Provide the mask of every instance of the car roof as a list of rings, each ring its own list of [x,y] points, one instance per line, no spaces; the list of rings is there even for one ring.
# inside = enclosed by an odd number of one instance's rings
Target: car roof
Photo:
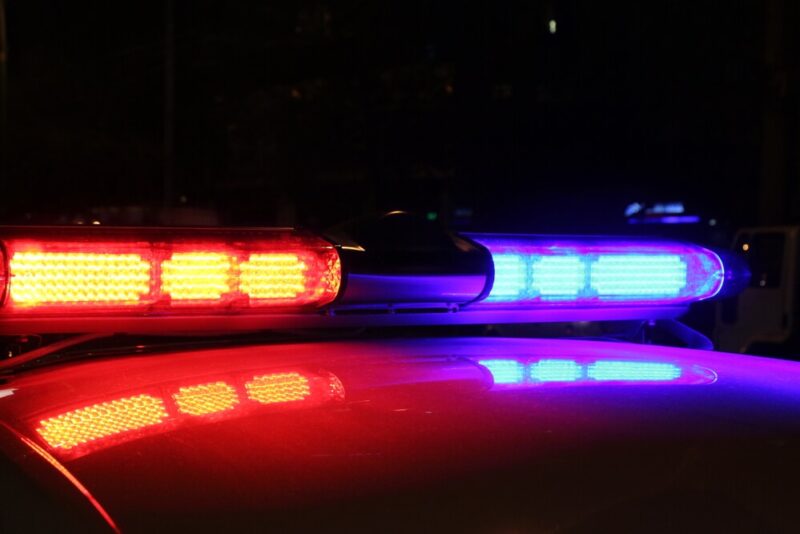
[[[337,375],[347,392],[344,400],[321,405],[253,410],[229,417],[175,425],[73,456],[55,448],[48,453],[85,487],[94,500],[124,529],[183,528],[360,527],[370,531],[392,517],[393,525],[414,528],[437,524],[470,529],[580,527],[624,504],[661,508],[654,496],[669,489],[677,522],[683,502],[695,491],[719,506],[737,510],[725,489],[731,482],[740,485],[736,499],[748,496],[753,515],[780,525],[791,505],[781,511],[780,504],[798,493],[794,479],[800,433],[800,363],[688,349],[576,340],[490,338],[439,338],[269,344],[87,360],[30,371],[9,379],[0,402],[0,414],[20,436],[47,449],[35,427],[42,418],[73,408],[143,392],[168,396],[170,388],[188,381],[235,380],[242,374],[304,370]],[[675,365],[702,378],[693,382],[635,382],[532,384],[504,388],[477,361],[504,359],[520,362],[566,359],[578,362],[621,361]]]

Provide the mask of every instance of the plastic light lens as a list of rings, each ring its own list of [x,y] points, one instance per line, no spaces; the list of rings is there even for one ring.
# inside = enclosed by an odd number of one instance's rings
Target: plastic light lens
[[[529,375],[531,380],[543,382],[570,382],[575,381],[582,377],[583,373],[583,368],[574,361],[570,360],[548,359],[550,360],[542,360],[529,366]]]
[[[593,307],[612,305],[669,305],[682,304],[711,297],[721,290],[725,273],[723,263],[716,254],[704,248],[680,243],[566,238],[562,239],[530,236],[502,236],[473,234],[469,236],[491,252],[495,270],[494,283],[483,305],[500,305],[517,304],[540,306],[568,305]]]
[[[310,384],[306,377],[298,373],[281,373],[258,376],[255,377],[244,385],[250,399],[263,404],[269,404],[301,401],[311,394]]]
[[[342,275],[339,255],[333,246],[318,238],[281,230],[213,231],[175,230],[168,231],[100,229],[92,231],[65,227],[51,239],[4,239],[0,228],[0,257],[6,257],[6,271],[0,270],[0,298],[4,282],[6,298],[0,300],[0,316],[64,315],[71,318],[83,312],[94,314],[135,312],[140,315],[150,312],[244,311],[251,310],[267,311],[269,307],[317,307],[330,303],[338,296]],[[53,231],[19,229],[17,233],[49,234]]]
[[[495,359],[497,360],[481,360],[479,363],[490,371],[496,384],[518,384],[524,382],[525,378],[523,363],[513,360]]]
[[[621,255],[602,255],[592,264],[591,277],[591,288],[600,296],[631,296],[672,297],[677,296],[687,283],[687,263],[678,255],[651,255],[635,254]]]
[[[510,387],[568,384],[581,385],[599,384],[613,382],[634,384],[639,383],[677,383],[696,384],[713,382],[716,378],[715,374],[703,368],[699,368],[686,372],[680,366],[665,362],[650,362],[618,360],[605,360],[583,361],[564,358],[552,358],[528,361],[521,361],[513,358],[482,359],[476,361],[493,375],[495,385]]]
[[[588,366],[587,376],[592,379],[600,381],[670,381],[681,377],[681,370],[678,366],[667,363],[633,362],[625,361],[598,361]]]
[[[184,253],[174,253],[169,260],[163,262],[161,268],[161,290],[173,300],[191,301],[196,300],[218,300],[223,295],[232,291],[235,281],[235,274],[234,269],[235,259],[226,254],[220,253],[188,252]]]
[[[507,298],[512,299],[523,293],[530,284],[528,273],[528,265],[524,256],[519,254],[508,253],[504,254],[493,255],[494,269],[495,272],[491,295],[495,299]]]
[[[531,289],[543,296],[554,296],[575,297],[585,285],[585,274],[586,266],[579,258],[571,256],[545,256],[531,262]]]
[[[159,424],[168,417],[162,400],[146,394],[107,402],[76,410],[48,419],[41,421],[41,426],[37,430],[43,439],[53,448],[69,449],[102,438]]]
[[[22,306],[61,303],[137,303],[150,292],[150,281],[151,265],[138,254],[35,252],[14,252],[8,263],[12,278],[10,298],[13,303]]]
[[[295,254],[252,254],[248,261],[241,264],[241,290],[253,299],[290,299],[295,298],[306,289],[306,272],[309,266]]]
[[[239,401],[236,391],[232,386],[224,382],[212,383],[180,388],[178,392],[172,396],[179,411],[185,414],[198,416],[226,411],[235,408]]]
[[[157,389],[160,393],[132,395],[75,409],[35,422],[33,428],[48,446],[70,457],[76,457],[108,446],[177,428],[186,424],[200,424],[204,422],[236,417],[262,408],[266,405],[285,406],[291,409],[316,407],[326,403],[345,400],[345,389],[338,377],[328,372],[312,373],[286,371],[243,376],[182,386],[164,385]]]

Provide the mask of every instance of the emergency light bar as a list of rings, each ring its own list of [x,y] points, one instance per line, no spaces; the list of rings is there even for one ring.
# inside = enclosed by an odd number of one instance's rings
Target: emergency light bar
[[[553,358],[530,360],[504,357],[506,358],[476,359],[477,363],[487,370],[492,376],[494,389],[547,387],[621,385],[697,385],[714,383],[718,377],[713,370],[695,365],[687,366],[665,361],[622,359],[583,359]]]
[[[331,302],[339,292],[341,269],[338,254],[332,245],[320,238],[287,230],[162,230],[104,229],[96,231],[63,228],[18,230],[0,233],[4,260],[2,316],[57,316],[65,314],[115,314],[245,310],[256,312],[274,309],[317,308]]]
[[[590,238],[584,239],[489,235],[474,234],[469,237],[486,247],[491,253],[494,266],[494,282],[488,296],[480,305],[485,306],[518,305],[532,307],[572,306],[665,305],[681,304],[713,297],[721,290],[726,270],[719,256],[711,251],[698,246],[668,242],[629,241]]]
[[[274,410],[305,409],[343,400],[345,392],[341,382],[335,375],[325,372],[316,373],[293,370],[281,372],[270,371],[238,377],[236,381],[230,379],[180,386],[176,385],[151,388],[149,393],[130,394],[64,411],[38,421],[36,431],[46,444],[63,456],[74,458],[105,447],[177,427],[240,416],[266,407]]]
[[[337,243],[309,234],[287,229],[207,229],[41,228],[0,228],[0,334],[26,334],[100,332],[154,333],[219,332],[284,328],[352,327],[396,325],[469,324],[671,318],[682,314],[689,303],[712,297],[743,274],[734,262],[730,269],[716,253],[701,247],[677,242],[586,238],[470,234],[441,241],[453,249],[414,256],[385,243],[379,247]]]

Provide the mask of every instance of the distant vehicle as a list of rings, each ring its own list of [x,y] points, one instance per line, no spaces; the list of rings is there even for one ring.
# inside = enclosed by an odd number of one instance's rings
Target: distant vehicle
[[[800,260],[800,227],[792,226],[742,228],[737,232],[732,249],[745,258],[752,274],[749,285],[739,294],[723,300],[718,306],[715,337],[720,349],[725,351],[785,356],[800,355],[800,340],[793,332],[797,332],[800,319]]]

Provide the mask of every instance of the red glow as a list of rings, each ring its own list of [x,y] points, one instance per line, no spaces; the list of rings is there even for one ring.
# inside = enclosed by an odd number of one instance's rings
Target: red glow
[[[311,395],[311,391],[308,378],[298,373],[288,373],[272,374],[257,376],[245,384],[248,396],[252,400],[264,404],[269,404],[299,401],[303,400]]]
[[[41,425],[37,430],[41,437],[53,448],[69,449],[99,439],[160,424],[168,417],[162,400],[150,395],[138,395],[110,401],[67,412],[41,421]]]
[[[79,456],[89,451],[137,438],[147,433],[162,432],[184,423],[203,420],[197,416],[231,417],[257,408],[261,405],[289,404],[311,407],[333,400],[343,400],[345,392],[341,382],[335,375],[327,373],[321,375],[290,371],[242,377],[241,381],[211,381],[179,387],[163,387],[164,394],[133,394],[63,412],[38,421],[35,431],[50,448],[72,456]],[[246,393],[240,396],[239,391]]]
[[[160,287],[163,293],[170,296],[172,301],[219,301],[221,297],[235,291],[237,274],[236,270],[236,259],[230,255],[222,252],[197,251],[174,252],[169,259],[161,263]]]
[[[235,408],[239,403],[239,399],[235,389],[224,381],[179,388],[178,393],[172,395],[179,411],[189,415],[203,415],[222,412]]]
[[[152,272],[152,254],[147,245],[132,243],[126,246],[110,243],[67,243],[54,246],[32,241],[16,241],[8,244],[9,306],[18,309],[31,309],[56,305],[85,306],[122,306],[130,308],[140,307],[154,301],[151,288]]]
[[[129,312],[205,310],[245,310],[275,307],[320,306],[331,302],[338,293],[341,281],[341,267],[338,254],[332,246],[318,238],[278,232],[267,233],[271,238],[239,236],[234,232],[229,241],[202,239],[195,242],[167,240],[160,234],[146,241],[131,239],[126,233],[114,240],[7,239],[2,241],[7,259],[7,274],[4,279],[7,298],[3,309],[16,315],[49,314],[87,312]]]

